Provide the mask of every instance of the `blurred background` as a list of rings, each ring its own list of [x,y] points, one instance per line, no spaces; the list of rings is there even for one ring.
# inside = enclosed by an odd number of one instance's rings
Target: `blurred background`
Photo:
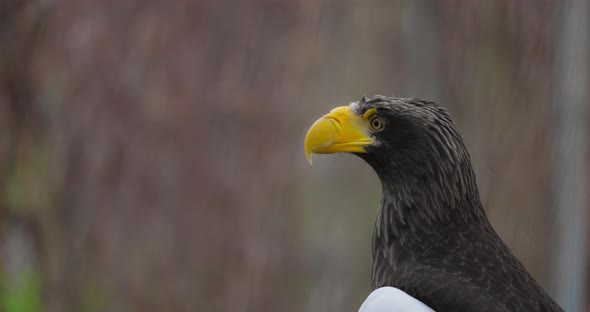
[[[588,175],[587,154],[589,5],[583,0],[496,1],[220,0],[183,1],[7,0],[0,1],[0,312],[137,311],[356,311],[370,290],[370,241],[380,196],[379,180],[368,166],[351,155],[314,156],[314,167],[308,165],[303,152],[303,140],[309,125],[330,109],[373,94],[428,98],[445,105],[453,115],[471,153],[483,202],[494,227],[545,289],[569,311],[588,311],[587,210]]]

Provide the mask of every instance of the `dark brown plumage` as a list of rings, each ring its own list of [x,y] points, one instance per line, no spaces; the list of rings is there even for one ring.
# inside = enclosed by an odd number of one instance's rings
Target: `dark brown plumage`
[[[546,294],[495,232],[488,220],[480,201],[475,176],[468,153],[453,121],[445,109],[432,102],[416,99],[407,99],[379,96],[364,97],[353,107],[356,114],[361,115],[369,109],[374,108],[385,123],[383,130],[373,134],[376,143],[365,147],[366,153],[356,154],[372,166],[382,182],[383,192],[381,206],[376,221],[373,239],[373,262],[372,287],[391,286],[399,288],[439,312],[454,311],[563,311],[560,307]]]

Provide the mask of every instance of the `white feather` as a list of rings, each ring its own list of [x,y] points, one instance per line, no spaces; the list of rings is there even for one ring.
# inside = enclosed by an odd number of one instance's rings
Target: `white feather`
[[[360,307],[359,312],[435,312],[431,308],[399,289],[392,287],[382,287],[373,291],[367,298]]]
[[[349,105],[350,108],[353,112],[358,114],[359,112],[359,103],[357,102],[351,102]]]

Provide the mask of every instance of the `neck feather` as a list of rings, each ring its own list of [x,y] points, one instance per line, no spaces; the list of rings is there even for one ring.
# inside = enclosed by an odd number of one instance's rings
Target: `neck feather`
[[[447,229],[458,230],[470,224],[488,222],[481,204],[474,174],[467,152],[462,145],[451,153],[443,154],[433,153],[421,162],[421,167],[397,161],[392,161],[387,164],[382,164],[378,174],[382,184],[382,195],[381,206],[376,222],[375,235],[386,240],[393,239],[402,243],[410,241],[426,234],[439,235],[441,230]]]

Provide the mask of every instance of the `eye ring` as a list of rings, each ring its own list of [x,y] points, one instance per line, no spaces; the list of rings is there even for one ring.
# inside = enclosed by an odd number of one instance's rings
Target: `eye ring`
[[[374,131],[381,131],[384,127],[384,122],[380,117],[376,116],[372,116],[369,121],[369,127]]]

